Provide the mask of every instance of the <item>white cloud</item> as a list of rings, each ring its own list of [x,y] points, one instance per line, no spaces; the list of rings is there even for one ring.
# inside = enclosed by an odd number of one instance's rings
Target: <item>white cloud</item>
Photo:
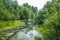
[[[19,5],[22,5],[24,3],[28,3],[29,5],[37,7],[39,9],[43,8],[43,7],[46,3],[48,0],[18,0]]]

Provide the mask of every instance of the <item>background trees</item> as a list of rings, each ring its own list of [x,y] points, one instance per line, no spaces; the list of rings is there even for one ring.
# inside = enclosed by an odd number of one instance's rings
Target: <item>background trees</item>
[[[19,19],[26,19],[28,17],[28,18],[33,18],[33,15],[35,15],[37,13],[37,7],[33,7],[33,6],[28,5],[28,3],[23,4],[22,6],[19,6],[16,0],[0,0],[0,9],[1,10],[0,13],[1,15],[0,15],[1,17],[0,17],[0,20],[19,20]],[[30,16],[29,15],[30,15]],[[29,17],[28,16],[29,16]],[[32,16],[32,17],[31,17]]]

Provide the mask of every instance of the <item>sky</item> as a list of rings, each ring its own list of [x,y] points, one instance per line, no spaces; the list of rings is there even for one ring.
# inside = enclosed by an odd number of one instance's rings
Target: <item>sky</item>
[[[47,1],[50,1],[48,0],[17,0],[19,5],[23,5],[24,3],[28,3],[29,5],[39,8],[37,9],[42,9],[44,5],[45,5]]]

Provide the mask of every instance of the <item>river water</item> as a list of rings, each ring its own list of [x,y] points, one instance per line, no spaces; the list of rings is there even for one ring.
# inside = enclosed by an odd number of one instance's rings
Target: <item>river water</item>
[[[21,39],[28,40],[35,40],[34,37],[37,36],[41,38],[43,40],[42,35],[43,34],[39,34],[36,30],[31,30],[26,33],[27,32],[20,32],[22,31],[18,32],[16,36]]]
[[[19,32],[16,34],[16,37],[20,39],[20,40],[24,39],[25,40],[35,40],[35,37],[38,37],[42,40],[43,40],[42,34],[39,34],[41,33],[37,31],[36,32],[35,27],[31,28],[33,29],[27,30],[28,28],[23,29]]]
[[[30,24],[30,28],[26,28],[19,31],[15,36],[15,37],[20,39],[21,40],[35,40],[35,37],[39,37],[40,38],[36,40],[44,40],[41,33],[34,29],[39,25],[34,25],[34,26]]]

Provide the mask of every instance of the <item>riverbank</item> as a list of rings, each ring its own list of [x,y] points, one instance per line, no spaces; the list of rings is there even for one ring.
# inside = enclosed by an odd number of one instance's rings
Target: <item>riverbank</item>
[[[0,21],[0,29],[4,29],[15,28],[15,27],[24,25],[24,22],[21,22],[20,20],[17,20],[13,21]]]

